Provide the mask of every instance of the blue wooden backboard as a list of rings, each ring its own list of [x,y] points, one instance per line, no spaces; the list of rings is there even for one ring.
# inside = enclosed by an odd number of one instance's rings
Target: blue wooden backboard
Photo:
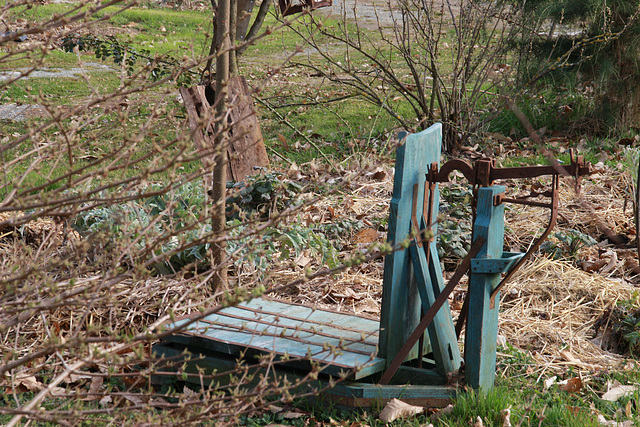
[[[380,328],[380,356],[390,363],[420,321],[422,307],[425,312],[444,287],[442,273],[434,241],[430,245],[430,254],[428,263],[423,248],[396,251],[385,258]],[[431,163],[440,163],[442,138],[442,124],[435,124],[426,130],[416,134],[400,133],[401,142],[397,150],[393,194],[390,207],[388,242],[395,245],[410,237],[411,231],[411,221],[414,193],[414,184],[418,184],[416,206],[417,217],[422,218],[425,180]],[[443,374],[457,370],[462,362],[448,303],[445,303],[427,330],[425,341],[434,352],[434,357],[438,370]],[[432,224],[434,234],[436,228],[439,200],[439,194],[436,186]],[[416,358],[418,351],[417,345],[409,354],[408,359]]]

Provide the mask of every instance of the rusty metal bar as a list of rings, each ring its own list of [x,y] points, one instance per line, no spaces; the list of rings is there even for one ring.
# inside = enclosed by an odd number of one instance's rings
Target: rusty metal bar
[[[450,173],[456,170],[462,173],[471,185],[490,186],[495,180],[506,179],[533,178],[548,175],[555,175],[572,176],[577,178],[590,173],[590,168],[581,155],[574,158],[572,153],[571,160],[571,164],[566,166],[556,162],[552,165],[546,166],[531,166],[499,168],[495,166],[495,160],[485,159],[477,160],[474,166],[464,161],[456,159],[445,163],[439,171],[432,164],[428,174],[427,179],[432,182],[448,182]]]
[[[548,236],[557,223],[558,210],[559,177],[556,173],[553,177],[553,193],[551,205],[551,216],[547,228],[517,263],[507,274],[493,291],[490,296],[490,307],[492,310],[495,306],[495,299],[497,294],[506,283],[513,277],[515,273],[530,257],[538,248],[541,244]]]

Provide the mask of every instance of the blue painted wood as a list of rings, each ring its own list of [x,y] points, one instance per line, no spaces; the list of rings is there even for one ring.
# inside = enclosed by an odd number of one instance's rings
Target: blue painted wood
[[[498,314],[499,308],[497,301],[494,309],[490,309],[490,295],[501,279],[501,273],[472,273],[469,283],[469,309],[465,339],[465,380],[468,385],[484,392],[492,388],[495,380],[496,346],[498,327]],[[480,236],[485,238],[486,242],[476,259],[501,259],[503,252],[504,224],[504,205],[494,206],[494,196],[504,192],[504,186],[493,186],[478,189],[478,196],[473,241]],[[496,301],[500,300],[498,294]]]
[[[522,253],[503,252],[502,258],[492,259],[479,259],[479,258],[471,260],[471,273],[502,273],[507,272],[526,254]]]
[[[441,152],[442,130],[441,124],[435,124],[425,131],[410,135],[403,132],[399,136],[404,142],[397,149],[393,192],[390,207],[388,242],[395,245],[407,239],[411,231],[411,220],[414,184],[418,184],[417,216],[422,217],[425,178],[431,163],[440,162]],[[420,321],[421,301],[409,251],[399,250],[385,257],[380,327],[380,355],[390,363]],[[437,255],[431,258],[429,269],[435,275],[440,268]],[[417,345],[406,358],[411,360],[417,356]],[[425,335],[425,352],[430,348],[428,331]],[[434,209],[432,222],[436,223],[438,209]],[[431,281],[431,286],[438,287],[443,283]],[[438,191],[436,189],[435,206],[439,203]],[[438,294],[442,288],[438,288],[435,293]],[[438,254],[432,250],[432,254]]]
[[[188,327],[188,331],[210,336],[214,339],[234,339],[236,334],[249,335],[255,339],[262,337],[271,337],[276,336],[290,339],[292,341],[296,340],[302,343],[339,346],[351,351],[369,355],[377,352],[377,342],[368,341],[365,330],[358,333],[316,324],[309,324],[305,322],[298,322],[288,319],[277,319],[273,318],[265,320],[258,315],[253,321],[228,316],[227,308],[221,313],[211,315]]]
[[[392,398],[402,399],[406,403],[430,407],[447,405],[456,395],[456,388],[450,387],[427,385],[416,385],[398,384],[383,386],[363,382],[345,381],[336,385],[319,396],[318,400],[332,405],[336,404],[352,408],[368,409],[374,406],[379,407]],[[218,373],[234,370],[237,365],[237,361],[223,355],[210,352],[209,350],[193,346],[185,347],[180,345],[161,343],[153,345],[153,353],[155,357],[170,358],[175,361],[182,362],[174,366],[185,367],[183,371],[189,374],[185,380],[198,386],[211,384],[212,380],[209,376],[214,372]],[[297,384],[302,377],[284,369],[249,369],[250,374],[256,373],[255,377],[246,384],[247,388],[256,386],[262,375],[268,375],[272,380],[279,381],[287,380],[291,384]],[[292,392],[310,392],[314,390],[325,389],[329,385],[327,381],[320,379],[294,388]],[[161,384],[166,382],[166,378],[157,375],[151,378],[154,384]],[[227,385],[228,381],[224,376],[217,376],[215,380],[217,384]],[[185,359],[185,348],[192,355]],[[200,374],[204,372],[205,378]]]
[[[328,365],[324,372],[333,375],[338,375],[348,370],[354,370],[353,379],[362,378],[381,371],[385,364],[384,359],[376,357],[377,349],[379,324],[376,320],[301,306],[260,299],[256,299],[233,307],[228,307],[221,310],[187,326],[183,331],[166,337],[165,341],[190,346],[196,346],[235,356],[247,349],[263,353],[273,352],[277,355],[295,358],[306,358],[315,362]],[[178,327],[189,321],[189,317],[177,321],[167,327]]]
[[[461,356],[448,302],[445,302],[427,328],[432,348],[437,371],[441,374],[445,375],[460,368],[461,362]],[[424,312],[426,313],[433,304],[440,292],[434,290],[434,285],[436,286],[443,280],[441,274],[439,279],[434,277],[431,273],[434,269],[429,267],[424,249],[413,244],[410,248],[410,253]],[[432,250],[429,261],[434,262],[431,258],[435,255],[437,262],[437,251]]]

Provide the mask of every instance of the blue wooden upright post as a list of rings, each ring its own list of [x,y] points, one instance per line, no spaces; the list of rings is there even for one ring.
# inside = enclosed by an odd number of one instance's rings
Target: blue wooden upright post
[[[469,283],[469,309],[465,340],[465,380],[468,385],[483,392],[493,388],[495,376],[496,352],[496,346],[498,327],[498,308],[499,294],[495,299],[495,307],[491,307],[490,298],[491,292],[500,283],[502,269],[495,269],[496,261],[502,260],[503,254],[504,220],[504,204],[494,206],[495,196],[504,192],[505,186],[491,186],[478,189],[476,216],[473,238],[474,242],[480,235],[487,241],[476,258],[471,261],[471,277]]]

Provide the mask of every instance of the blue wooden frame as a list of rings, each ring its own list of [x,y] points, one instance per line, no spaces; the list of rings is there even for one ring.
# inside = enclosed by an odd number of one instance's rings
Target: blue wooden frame
[[[389,364],[421,320],[421,308],[425,313],[445,286],[435,244],[433,240],[429,245],[429,261],[422,247],[411,246],[409,251],[400,250],[386,256],[384,266],[383,289],[380,326],[380,355]],[[416,216],[421,219],[421,227],[425,226],[423,214],[426,175],[431,164],[441,162],[442,124],[436,124],[422,132],[413,135],[402,132],[399,136],[401,143],[397,150],[393,194],[390,207],[388,242],[394,245],[412,240],[411,216],[415,206]],[[458,370],[462,361],[448,303],[445,303],[426,331],[424,353],[432,349],[438,371],[443,375]],[[436,234],[438,209],[432,212],[432,232]],[[406,359],[415,359],[418,354],[417,344]],[[439,192],[436,185],[433,204],[437,207],[439,203]]]

